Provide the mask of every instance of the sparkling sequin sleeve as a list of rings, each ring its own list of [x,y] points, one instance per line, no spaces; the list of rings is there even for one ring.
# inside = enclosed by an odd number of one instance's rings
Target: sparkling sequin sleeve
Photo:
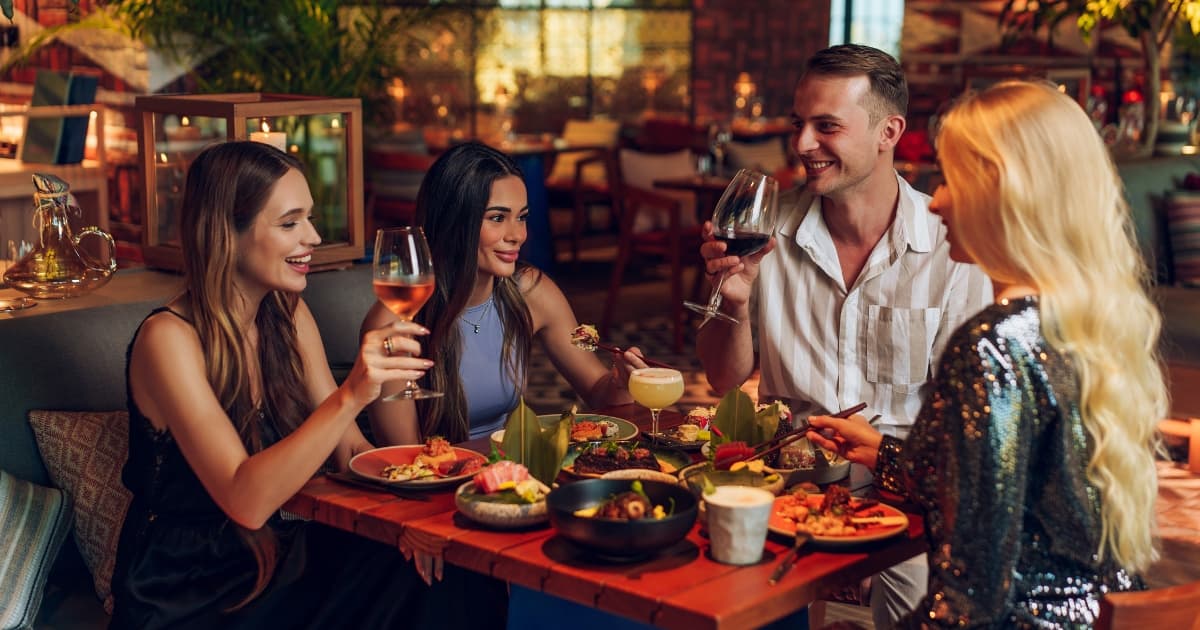
[[[879,449],[876,466],[874,473],[876,486],[895,494],[903,496],[907,493],[904,470],[902,466],[903,443],[899,438],[885,435]]]
[[[1035,410],[1031,410],[1024,364],[1010,356],[1011,346],[1020,343],[996,332],[985,318],[970,321],[953,336],[941,358],[936,387],[921,412],[921,416],[903,446],[890,446],[897,467],[891,482],[908,487],[906,493],[923,507],[930,544],[929,594],[905,622],[914,626],[922,623],[937,627],[1004,627],[1012,611],[1012,577],[1021,552],[1021,536],[1031,445],[1036,443]]]

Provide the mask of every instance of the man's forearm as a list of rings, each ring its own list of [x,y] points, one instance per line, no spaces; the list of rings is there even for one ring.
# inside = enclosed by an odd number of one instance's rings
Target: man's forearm
[[[697,338],[697,353],[705,370],[710,386],[720,395],[742,384],[752,374],[754,367],[754,347],[750,321],[751,315],[749,308],[744,305],[728,313],[740,322],[735,324],[715,319],[700,329]]]

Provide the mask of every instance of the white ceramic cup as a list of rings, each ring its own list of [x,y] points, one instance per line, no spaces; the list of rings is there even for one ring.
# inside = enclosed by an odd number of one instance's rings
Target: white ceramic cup
[[[747,565],[757,563],[761,558],[768,529],[768,522],[775,497],[771,492],[758,488],[742,486],[718,486],[714,492],[703,496],[706,507],[708,529],[713,559],[719,562],[736,565]]]

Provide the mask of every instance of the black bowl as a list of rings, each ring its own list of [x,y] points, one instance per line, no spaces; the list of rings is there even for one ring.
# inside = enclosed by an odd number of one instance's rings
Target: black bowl
[[[697,516],[697,501],[691,492],[679,485],[653,481],[642,481],[643,490],[653,504],[660,505],[669,510],[673,501],[675,510],[663,520],[649,518],[630,521],[575,516],[574,511],[596,506],[614,496],[631,489],[632,481],[620,479],[589,479],[567,484],[551,491],[546,500],[551,522],[564,538],[599,554],[619,558],[628,558],[646,556],[671,546],[686,536],[693,526]]]

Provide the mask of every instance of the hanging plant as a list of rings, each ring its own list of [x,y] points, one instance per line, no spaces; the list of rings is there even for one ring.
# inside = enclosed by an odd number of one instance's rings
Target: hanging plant
[[[1159,125],[1160,109],[1157,105],[1157,96],[1161,89],[1161,56],[1178,30],[1195,37],[1200,34],[1200,0],[1052,0],[1035,2],[1027,0],[1006,0],[1000,16],[1000,23],[1009,35],[1020,33],[1035,33],[1046,27],[1051,37],[1056,26],[1066,19],[1074,19],[1085,41],[1089,41],[1095,29],[1109,25],[1119,25],[1140,44],[1146,84],[1143,133],[1134,156],[1149,156],[1153,151]]]

